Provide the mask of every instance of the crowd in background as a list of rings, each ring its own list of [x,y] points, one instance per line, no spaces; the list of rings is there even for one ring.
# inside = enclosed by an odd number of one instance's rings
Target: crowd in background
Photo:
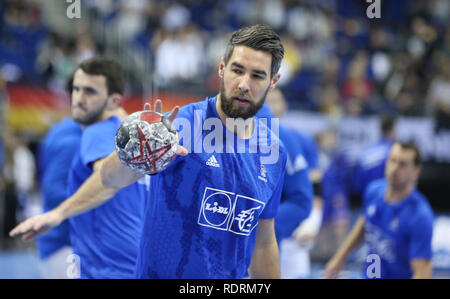
[[[200,93],[217,89],[217,67],[228,32],[247,24],[268,23],[282,36],[286,51],[280,84],[292,108],[300,108],[339,116],[369,114],[388,112],[411,116],[435,115],[446,120],[450,110],[450,72],[448,67],[450,60],[450,33],[448,20],[450,4],[447,0],[424,0],[416,1],[398,0],[381,2],[381,19],[369,19],[366,13],[369,3],[363,0],[264,0],[260,1],[124,0],[81,1],[82,12],[76,26],[65,14],[69,4],[64,1],[14,0],[0,3],[0,69],[5,81],[25,81],[46,85],[52,88],[62,88],[75,65],[87,57],[106,52],[122,57],[127,55],[133,57],[127,65],[132,76],[130,89],[142,93],[142,80],[134,69],[145,66],[141,73],[151,78],[161,88],[195,88]]]

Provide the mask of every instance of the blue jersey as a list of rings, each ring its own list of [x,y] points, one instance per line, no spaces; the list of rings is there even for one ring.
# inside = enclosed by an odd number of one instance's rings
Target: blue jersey
[[[368,248],[368,255],[375,254],[380,257],[380,270],[381,278],[411,278],[413,273],[410,264],[413,259],[431,259],[432,255],[432,250],[431,246],[433,225],[433,212],[427,200],[422,194],[415,190],[406,198],[398,203],[392,204],[386,202],[384,197],[387,189],[387,182],[384,178],[374,182],[369,185],[365,193],[363,206],[365,219],[365,241]],[[364,274],[367,275],[367,271],[373,262],[366,262]]]
[[[279,242],[284,238],[290,237],[295,229],[302,221],[308,217],[312,208],[313,194],[313,190],[311,182],[309,178],[309,164],[304,154],[304,145],[303,138],[299,136],[300,134],[295,131],[284,126],[280,125],[279,130],[279,138],[283,143],[287,151],[287,160],[285,181],[283,187],[281,203],[276,219],[275,226],[277,237]]]
[[[318,153],[317,146],[313,138],[303,133],[279,124],[279,137],[287,151],[287,160],[285,182],[283,188],[280,208],[276,219],[275,226],[278,242],[285,238],[290,237],[295,229],[302,221],[308,217],[312,207],[313,195],[312,185],[309,178],[309,170],[318,167]],[[264,104],[262,108],[258,111],[257,116],[261,118],[265,118],[269,119],[274,117],[268,105]]]
[[[355,169],[354,175],[353,192],[358,195],[362,196],[366,188],[372,181],[384,178],[385,165],[391,148],[393,144],[392,140],[383,139],[376,143],[368,147],[362,151],[357,162]]]
[[[186,129],[190,136],[180,133],[180,143],[191,152],[185,157],[177,156],[169,167],[164,171],[151,177],[150,199],[147,205],[137,267],[137,278],[243,278],[250,263],[255,243],[258,219],[270,219],[276,216],[284,180],[286,160],[286,152],[276,136],[271,135],[270,140],[265,136],[253,134],[252,138],[246,140],[240,139],[223,126],[216,111],[216,97],[182,107],[175,122],[176,127]],[[250,153],[249,149],[254,149],[268,141],[272,144],[278,144],[277,153],[279,154],[276,164],[262,163],[263,153]],[[214,131],[216,135],[215,142],[216,150],[195,150],[205,142],[210,141]],[[255,118],[255,132],[265,131],[263,125]],[[203,130],[207,125],[206,118],[210,125],[213,120],[215,125]]]
[[[68,197],[68,177],[71,163],[76,153],[79,149],[82,131],[81,126],[73,120],[69,118],[65,118],[60,122],[52,126],[38,149],[38,165],[44,212],[50,211],[57,206]],[[38,237],[37,242],[40,258],[45,259],[59,249],[65,246],[70,246],[69,224],[66,220],[58,226],[52,229],[46,234]]]
[[[81,278],[133,278],[140,239],[143,214],[143,208],[148,195],[146,185],[135,183],[121,190],[112,198],[103,205],[74,217],[70,218],[71,239],[74,253],[80,257],[81,269]],[[115,150],[115,134],[121,123],[120,119],[114,116],[106,120],[89,126],[83,131],[80,150],[74,160],[69,178],[69,188],[72,195],[93,172],[92,164],[96,161],[105,157]]]

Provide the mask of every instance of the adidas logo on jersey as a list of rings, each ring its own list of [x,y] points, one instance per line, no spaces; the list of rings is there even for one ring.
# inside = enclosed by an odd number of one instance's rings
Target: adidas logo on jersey
[[[206,165],[207,165],[215,167],[220,167],[220,165],[216,159],[214,155],[213,155],[207,160]]]

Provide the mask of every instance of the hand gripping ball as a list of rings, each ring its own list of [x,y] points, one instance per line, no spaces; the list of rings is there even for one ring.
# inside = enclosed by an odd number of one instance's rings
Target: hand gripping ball
[[[152,175],[162,171],[167,168],[175,157],[178,144],[178,135],[171,121],[165,116],[157,112],[144,110],[136,112],[128,116],[119,128],[116,134],[115,141],[116,151],[121,162],[125,166],[136,173]]]

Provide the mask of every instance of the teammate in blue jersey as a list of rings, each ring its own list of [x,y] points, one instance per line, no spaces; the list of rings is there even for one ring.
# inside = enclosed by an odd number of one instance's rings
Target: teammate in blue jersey
[[[122,190],[100,188],[101,183],[98,171],[104,158],[115,149],[114,136],[121,123],[128,116],[120,106],[124,87],[124,81],[119,65],[111,59],[97,57],[82,62],[76,70],[71,82],[72,114],[73,119],[84,126],[80,147],[73,161],[69,177],[69,192],[76,192],[54,209],[44,214],[30,219],[18,225],[9,235],[15,236],[22,233],[25,240],[46,232],[66,219],[73,216],[70,220],[70,233],[73,250],[77,257],[73,263],[81,269],[81,278],[132,278],[134,274],[142,223],[143,209],[148,195],[147,186],[135,183]],[[106,204],[88,211],[108,200]]]
[[[80,145],[82,130],[81,126],[71,118],[66,118],[51,127],[45,138],[39,147],[38,154],[38,163],[40,175],[40,181],[44,212],[49,211],[56,207],[68,197],[68,179],[70,167],[73,159]],[[67,258],[72,252],[69,231],[69,225],[68,221],[64,221],[58,226],[49,231],[46,235],[40,236],[37,240],[37,245],[45,278],[66,278]]]
[[[383,178],[384,176],[385,165],[391,148],[395,139],[395,118],[390,116],[382,116],[380,119],[380,129],[382,136],[380,140],[364,149],[362,151],[359,156],[355,169],[353,177],[353,192],[357,197],[362,197],[367,186],[373,181]]]
[[[331,278],[337,277],[349,254],[364,241],[368,249],[364,272],[366,278],[432,278],[432,267],[431,263],[432,253],[431,245],[433,226],[433,212],[426,198],[416,190],[415,186],[421,170],[421,162],[420,153],[413,143],[395,142],[390,152],[385,171],[386,179],[377,180],[369,185],[364,196],[363,213],[357,221],[354,227],[342,245],[326,266],[326,277]]]
[[[70,234],[74,253],[80,257],[81,265],[81,278],[132,278],[134,273],[142,222],[145,199],[148,195],[144,185],[136,183],[119,191],[106,204],[69,219],[70,225]],[[107,156],[115,148],[114,137],[122,121],[116,115],[89,126],[84,130],[81,142],[81,147],[73,162],[69,178],[69,193],[73,194],[92,173],[95,162]],[[74,83],[78,82],[75,77]]]

